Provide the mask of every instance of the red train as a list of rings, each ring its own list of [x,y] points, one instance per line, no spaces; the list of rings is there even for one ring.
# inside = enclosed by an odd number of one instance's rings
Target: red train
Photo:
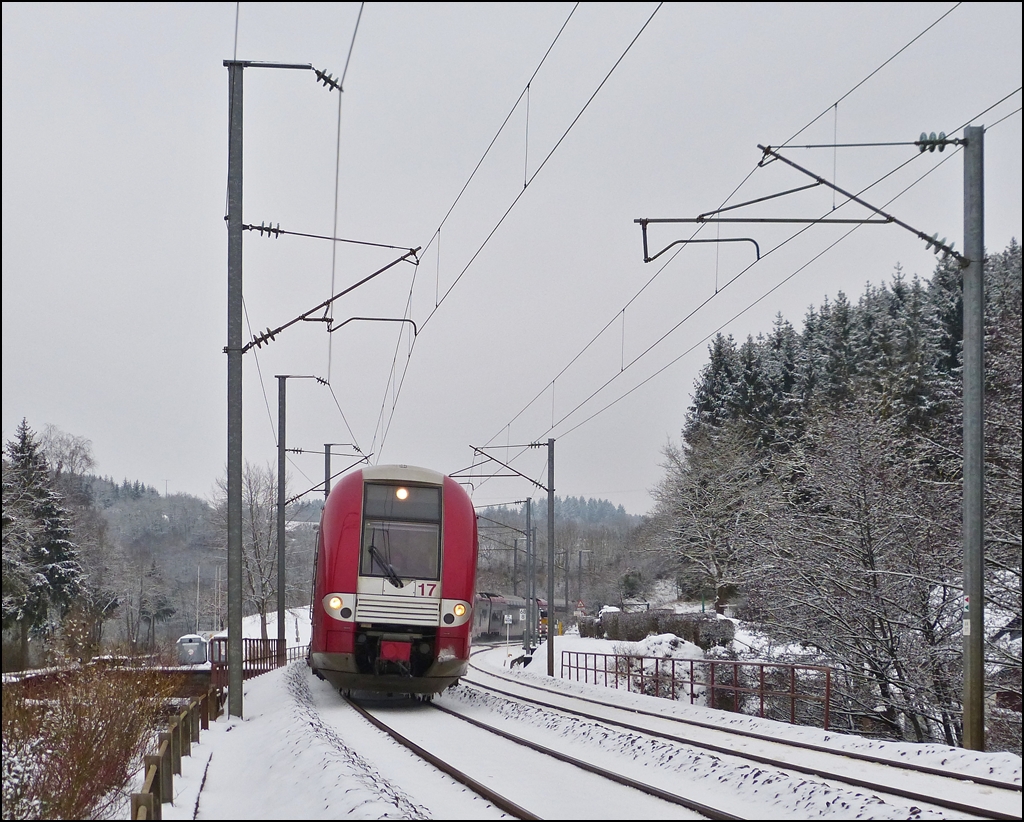
[[[476,517],[470,497],[456,481],[436,471],[404,465],[365,467],[346,475],[330,492],[321,519],[314,565],[311,642],[309,660],[311,671],[343,692],[366,691],[431,696],[456,683],[468,666],[478,545]]]

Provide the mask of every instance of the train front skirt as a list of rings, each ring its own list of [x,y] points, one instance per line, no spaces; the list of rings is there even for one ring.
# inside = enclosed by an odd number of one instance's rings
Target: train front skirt
[[[378,692],[406,694],[438,694],[454,684],[468,671],[468,660],[458,658],[436,659],[421,676],[413,676],[408,670],[408,660],[387,659],[383,653],[375,662],[373,672],[361,671],[355,654],[316,652],[311,654],[311,666],[313,671],[341,691],[371,690]],[[397,645],[410,643],[393,643]]]

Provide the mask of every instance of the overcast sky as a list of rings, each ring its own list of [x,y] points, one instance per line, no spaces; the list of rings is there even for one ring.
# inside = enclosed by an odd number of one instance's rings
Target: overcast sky
[[[848,226],[736,224],[705,227],[697,239],[750,237],[760,246],[745,242],[681,245],[645,265],[638,218],[687,217],[805,185],[810,178],[777,162],[758,169],[759,146],[912,141],[924,130],[961,136],[964,124],[985,125],[986,248],[997,252],[1021,236],[1021,3],[772,4],[365,4],[347,3],[61,4],[3,3],[3,439],[8,441],[23,417],[38,431],[48,423],[92,441],[98,473],[143,481],[163,491],[209,495],[226,466],[227,235],[227,59],[307,63],[341,78],[351,49],[339,116],[339,93],[318,84],[312,71],[245,70],[244,222],[419,250],[419,266],[403,262],[333,304],[335,324],[351,317],[412,318],[409,324],[355,321],[328,335],[325,322],[298,323],[244,358],[244,453],[251,462],[276,464],[278,374],[317,375],[330,381],[288,380],[287,446],[322,453],[324,442],[354,442],[375,461],[415,464],[451,473],[470,465],[473,446],[519,444],[556,438],[556,494],[610,499],[635,514],[647,511],[665,443],[677,440],[709,337],[719,329],[739,339],[769,331],[778,312],[800,328],[807,307],[887,281],[898,264],[907,275],[930,276],[936,259],[911,232],[892,226]],[[911,225],[963,245],[963,154],[904,146],[788,150],[789,158]],[[401,249],[246,233],[244,241],[245,336],[284,324],[402,255]],[[731,216],[821,217],[844,199],[824,186],[734,211]],[[475,480],[478,505],[541,496],[526,480]],[[323,481],[321,454],[291,454],[290,493]],[[650,226],[651,252],[694,233],[689,223]],[[515,469],[546,483],[545,453],[538,448],[515,459]],[[855,203],[836,216],[867,216]]]

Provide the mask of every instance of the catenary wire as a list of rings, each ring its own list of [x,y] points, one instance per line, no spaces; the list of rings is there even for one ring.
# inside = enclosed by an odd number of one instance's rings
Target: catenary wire
[[[624,364],[620,366],[620,374],[627,369],[635,362],[647,353],[671,334],[682,325],[683,321],[684,322],[697,311],[701,308],[709,303],[718,293],[726,288],[734,282],[740,276],[750,269],[756,263],[752,263],[752,264],[740,271],[733,277],[720,289],[716,288],[716,291],[714,295],[701,303],[695,308],[691,311],[671,329],[664,335],[657,340],[632,360],[631,360],[629,364]],[[573,357],[570,361],[555,377],[551,382],[545,384],[543,388],[539,391],[537,395],[528,402],[520,411],[506,426],[510,425],[524,413],[525,413],[527,408],[535,402],[542,396],[547,392],[549,387],[553,386],[554,382],[560,377],[568,370],[568,366],[577,360],[607,329],[611,324],[611,323],[617,315],[607,322],[607,324],[594,338],[582,351]],[[1006,95],[987,107],[984,111],[980,112],[965,123],[958,127],[954,129],[953,128],[951,133],[961,130],[966,126],[971,123],[975,121],[989,112],[996,106],[1000,103],[1005,101],[1022,90],[1018,87],[1016,90]],[[861,191],[860,193],[862,193],[880,182],[897,171],[906,166],[906,165],[914,160],[918,159],[922,155],[918,155],[903,163],[888,173],[878,180],[875,181]],[[617,374],[605,383],[579,405],[575,406],[569,414],[573,413],[582,405],[589,401],[594,396],[601,391],[615,379],[619,376]],[[788,240],[784,241],[774,248],[768,251],[764,256],[766,256],[772,252],[776,250],[789,241],[795,239],[795,237],[807,230],[811,226],[809,225],[798,231],[792,236]],[[655,274],[655,276],[664,270],[665,267],[669,265],[682,250],[680,247],[669,259]],[[652,282],[653,276],[643,287],[624,307],[624,308],[620,310],[624,313],[626,309],[647,286]],[[755,305],[762,299],[776,289],[773,289],[764,295],[757,301],[749,306],[738,314],[737,314],[729,320],[730,322],[737,317]],[[988,128],[992,127],[1021,111],[1020,109],[1016,109],[1005,117],[1001,118],[990,126]],[[911,144],[913,143],[909,143],[902,142],[900,143],[877,143],[880,145],[887,145],[891,144],[896,145]],[[920,177],[920,179],[914,183],[919,182],[931,173],[930,171]],[[640,386],[636,386],[627,393],[627,394],[631,393]],[[566,415],[557,422],[563,422],[568,415]],[[548,429],[547,433],[554,429],[556,425],[552,425],[552,427]],[[783,283],[787,282],[788,279],[792,278],[792,274],[791,277],[786,277]],[[942,163],[938,163],[932,170],[939,167]],[[579,425],[573,427],[570,431],[574,430],[579,427]],[[731,193],[726,202],[733,197]],[[487,443],[494,440],[495,437],[491,437],[493,438],[487,441]],[[592,416],[586,419],[589,420],[594,418]],[[751,175],[743,179],[749,179]],[[838,208],[842,208],[842,206],[848,204],[843,204]],[[806,146],[795,146],[798,147],[808,147]],[[846,234],[841,239],[845,239]],[[686,353],[693,349],[688,349]],[[803,266],[802,268],[797,270],[803,270]],[[616,398],[615,402],[619,401]],[[947,161],[950,158],[946,158]],[[889,202],[893,202],[891,199]],[[831,246],[827,247],[831,249]],[[818,259],[816,257],[812,259]],[[639,384],[643,386],[643,383]],[[941,161],[944,163],[946,161]],[[904,192],[900,192],[901,194]],[[657,372],[658,374],[661,372]],[[643,382],[647,382],[646,380]],[[738,185],[737,188],[738,191]]]
[[[275,445],[279,443],[278,434],[271,409],[265,383],[259,361],[258,354],[254,351],[254,355],[258,378],[263,396],[268,419]],[[233,60],[237,60],[238,35],[240,14],[240,2],[236,2],[233,50]],[[242,304],[246,324],[251,338],[253,336],[251,324],[243,295]],[[286,458],[293,468],[310,482],[312,481],[290,456]],[[343,420],[348,428],[348,422],[335,396],[335,401]],[[228,192],[226,187],[224,213],[228,213]],[[229,112],[231,109],[232,91],[229,84]],[[340,139],[340,94],[339,96],[339,141]],[[333,281],[333,260],[332,262],[332,283]],[[353,45],[354,43],[355,33],[353,33]],[[348,61],[346,61],[346,72],[348,65]],[[348,55],[351,56],[351,47]],[[358,19],[356,25],[358,29]],[[353,433],[353,442],[355,438]]]
[[[986,131],[999,124],[1010,117],[1022,111],[1021,107],[1018,108],[986,127]]]
[[[574,426],[562,432],[563,437],[574,431],[617,403],[659,375],[712,337],[755,306],[837,245],[862,226],[852,226],[848,231],[787,276],[785,278],[676,357],[639,383]],[[885,208],[958,153],[955,152],[942,160],[898,194],[885,203]],[[596,394],[596,392],[558,421],[561,423]]]
[[[463,277],[523,195],[529,184],[536,178],[608,80],[661,8],[664,3],[659,3],[595,90],[554,146],[548,153],[528,181],[523,190],[519,192],[491,230],[455,280],[448,288],[420,326],[421,331],[433,317],[440,306]],[[402,376],[395,392],[389,419],[381,438],[381,451],[387,435],[408,369],[408,361],[413,353],[411,349]]]
[[[432,243],[437,239],[438,275],[435,287],[435,311],[443,299],[438,297],[441,230],[460,200],[523,98],[524,94],[528,95],[530,86],[565,29],[579,5],[578,1],[565,20],[532,74],[524,89],[520,94],[467,180],[439,224],[433,236],[424,246],[424,254]],[[381,436],[381,452],[394,416],[395,406],[408,369],[415,343],[415,338],[407,354],[405,366],[394,396],[391,412],[387,423],[381,432],[387,401],[387,392],[385,391],[374,434],[374,445],[379,432]],[[405,329],[398,336],[387,388],[392,388],[397,377],[397,369],[398,355]],[[413,291],[415,287],[415,273],[414,271],[405,317],[411,312]],[[528,184],[524,179],[524,190]]]
[[[526,86],[517,99],[453,202],[445,214],[431,238],[423,247],[423,256],[434,241],[437,240],[438,274],[437,284],[439,282],[440,246],[441,230],[480,168],[515,111],[552,50],[562,34],[579,5],[578,1],[565,20],[532,74]],[[388,391],[392,389],[397,378],[397,367],[399,351],[406,329],[401,329],[397,336],[394,354],[388,381],[383,395],[373,438],[373,450],[382,450],[394,413],[394,403],[387,425],[383,423],[388,397]],[[412,309],[412,301],[417,273],[414,269],[404,317],[408,318]],[[414,339],[407,356],[401,382],[403,383],[415,343]],[[439,303],[437,286],[435,286],[435,310]],[[378,434],[381,436],[381,449],[375,449]],[[395,404],[402,389],[399,383],[394,399]]]
[[[263,377],[258,355],[254,349],[254,359],[257,370],[258,378],[263,396],[268,417],[268,420],[275,446],[279,444],[279,433],[273,419],[273,414],[270,405],[266,389],[266,385]],[[286,458],[293,468],[309,481],[310,479],[294,461],[292,458],[286,455]],[[246,324],[249,329],[250,335],[252,335],[251,326],[243,296],[242,305]]]
[[[353,444],[357,451],[362,452],[358,445],[358,441],[346,417],[339,401],[334,391],[333,385],[328,380],[328,387],[334,400],[343,421],[352,439]]]
[[[563,437],[580,427],[648,382],[686,355],[718,333],[730,323],[741,316],[826,253],[860,227],[855,225],[841,237],[817,254],[773,287],[717,328],[653,374],[584,420],[562,433]],[[888,206],[956,155],[961,150],[958,148],[907,186],[884,204],[883,208]],[[1022,89],[1018,89],[974,116],[953,131],[959,131],[967,124],[976,120]],[[610,383],[610,380],[593,394],[561,418],[557,423],[561,423]],[[884,179],[907,165],[910,161],[906,161],[869,186],[864,191],[876,185]],[[990,129],[1021,109],[1018,108],[986,129]],[[809,226],[802,229],[798,234],[808,230]],[[551,431],[556,426],[552,426],[545,434]]]
[[[1006,95],[995,103],[991,105],[954,129],[950,133],[959,131],[971,123],[975,121],[1011,97],[1021,92],[1024,87],[1019,87]],[[1005,117],[1001,119],[1007,119]]]
[[[259,363],[258,357],[255,358],[258,376],[266,407],[273,437],[276,445],[278,441],[276,428],[274,424],[265,385]],[[234,35],[233,60],[237,60],[237,51],[240,10],[240,2],[236,2],[236,7]],[[242,305],[246,324],[252,337],[251,325],[243,296]],[[224,213],[228,214],[228,192],[226,187]],[[231,97],[232,91],[229,86],[229,112],[231,109]],[[302,473],[300,469],[292,463],[296,470]]]
[[[561,369],[551,381],[547,382],[538,392],[503,428],[507,427],[524,413],[554,385],[555,381],[565,373],[605,332],[619,315],[625,311],[661,274],[683,249],[682,245],[666,261],[616,313],[572,359],[566,366]],[[933,28],[962,3],[957,3],[938,18],[857,83],[787,140],[783,146],[789,143],[831,110],[848,97]],[[719,208],[729,202],[751,177],[758,168],[756,164],[725,199]],[[704,226],[700,225],[695,229],[690,238],[695,238]],[[499,432],[486,442],[491,443],[501,433]],[[804,229],[793,236],[802,233]],[[749,267],[739,274],[744,273]]]
[[[797,269],[780,282],[759,297],[712,332],[687,349],[668,363],[618,397],[596,411],[592,414],[573,426],[561,432],[560,436],[564,437],[581,427],[659,375],[681,359],[752,308],[830,250],[860,227],[855,226]],[[550,426],[541,436],[546,436],[621,375],[622,370],[607,381],[589,396]],[[912,183],[886,202],[885,207],[896,200],[949,160],[958,153],[958,149],[921,175]],[[1012,92],[969,119],[963,124],[951,132],[959,131],[966,125],[977,120],[986,113],[1022,90],[1019,88]],[[868,190],[917,159],[923,155],[919,154],[902,163],[862,190],[861,194]],[[636,362],[656,345],[661,342],[696,311],[692,311],[685,318],[629,364],[626,368]],[[810,228],[809,224],[771,250],[771,252]],[[994,123],[991,128],[1019,111],[1019,108]],[[753,264],[725,284],[728,285],[748,270]],[[707,304],[716,295],[712,295],[699,306],[697,310]],[[525,449],[508,461],[510,462],[524,453]],[[547,389],[547,384],[538,395],[542,395]]]
[[[437,229],[429,242],[424,245],[424,253],[428,249],[455,208],[486,158],[510,119],[535,78],[569,22],[579,5],[578,1],[572,9],[535,69],[527,83],[489,144],[467,180],[439,224]]]
[[[523,195],[530,184],[540,173],[615,71],[661,8],[664,3],[660,3],[630,42],[555,144],[532,174],[521,192],[517,195],[453,282],[441,297],[437,304],[420,326],[421,330],[426,326],[450,293],[458,284],[497,231]]]
[[[741,316],[830,250],[860,227],[859,225],[852,228],[773,287],[713,331],[656,372],[580,423],[562,433],[563,437],[570,432],[575,430],[649,381],[697,347],[705,342],[734,320]],[[714,299],[717,293],[711,295],[678,323],[627,365],[627,369],[652,350],[698,311]],[[547,434],[592,399],[622,374],[620,371],[563,416],[544,433]],[[954,152],[935,165],[885,204],[887,206],[958,153]],[[919,157],[917,155],[886,174],[866,188],[861,193],[866,191]],[[812,224],[804,227],[765,254],[762,258],[811,228]],[[755,264],[750,265],[726,283],[722,290],[741,276]]]
[[[779,147],[784,147],[815,123],[864,84],[934,27],[959,7],[963,3],[957,2],[911,40],[860,81],[794,134]]]
[[[344,89],[344,83],[354,46],[355,40],[365,3],[361,3],[354,28],[344,68],[339,85],[336,138],[336,163],[334,197],[333,224],[332,236],[337,237],[339,195],[340,184],[341,134],[341,126],[342,104]],[[337,242],[332,247],[330,287],[329,294],[335,294],[336,272]],[[330,382],[332,372],[333,337],[328,334],[328,351],[327,378]],[[334,315],[334,307],[332,302],[329,308],[329,316],[333,321]]]

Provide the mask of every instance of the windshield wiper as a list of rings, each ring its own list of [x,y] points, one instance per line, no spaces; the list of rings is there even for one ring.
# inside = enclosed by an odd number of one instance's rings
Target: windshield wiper
[[[371,556],[379,565],[392,585],[397,588],[403,588],[404,584],[391,564],[385,560],[374,544],[370,543],[369,550]]]

